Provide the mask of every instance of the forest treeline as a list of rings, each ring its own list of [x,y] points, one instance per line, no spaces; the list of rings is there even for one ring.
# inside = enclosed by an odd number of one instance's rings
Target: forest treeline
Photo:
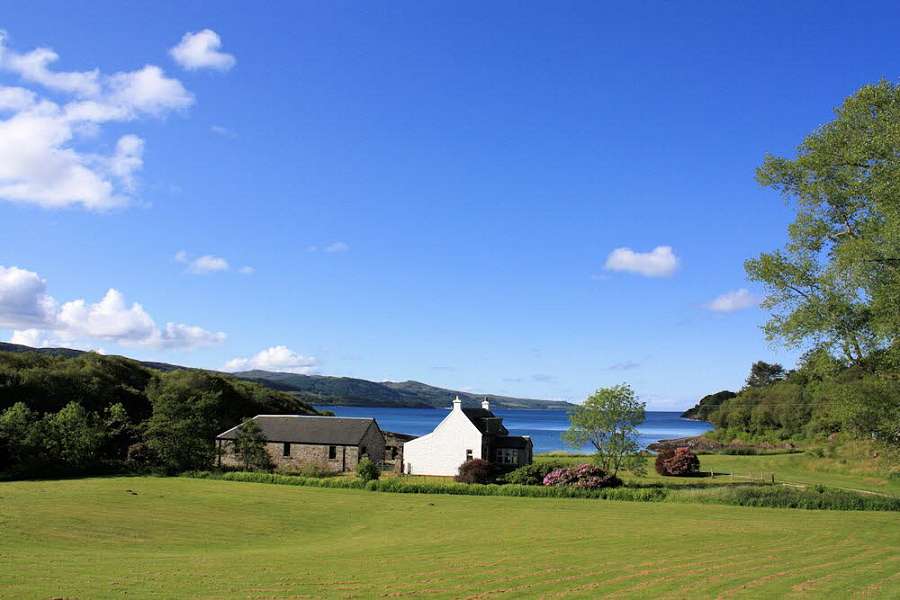
[[[199,370],[158,371],[126,358],[87,353],[72,357],[33,353],[0,353],[0,473],[12,477],[153,469],[168,472],[208,467],[215,458],[214,436],[256,414],[316,414],[314,408],[290,395],[226,375]]]

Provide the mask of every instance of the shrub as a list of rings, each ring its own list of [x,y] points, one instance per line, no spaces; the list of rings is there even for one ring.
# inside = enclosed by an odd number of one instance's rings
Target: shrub
[[[557,461],[543,461],[520,467],[502,476],[502,481],[509,484],[526,485],[542,485],[545,477],[553,470],[564,468],[564,463]]]
[[[549,472],[543,479],[543,485],[550,487],[572,487],[586,489],[597,489],[621,486],[622,482],[619,478],[609,475],[598,466],[587,464],[582,464],[573,468],[558,468]]]
[[[473,484],[474,483],[484,484],[490,482],[494,479],[495,473],[494,467],[490,462],[480,459],[474,459],[462,463],[459,468],[459,474],[454,478],[456,482]]]
[[[665,462],[669,459],[673,457],[675,452],[674,448],[668,447],[664,447],[659,450],[656,456],[655,463],[655,469],[658,474],[664,476],[669,475]]]
[[[665,464],[667,469],[672,476],[683,476],[695,474],[700,470],[700,462],[698,457],[688,448],[677,448],[674,454]]]
[[[669,476],[683,476],[695,474],[699,471],[700,465],[699,458],[688,448],[683,447],[673,450],[668,450],[662,451],[657,455],[655,465],[656,470],[660,475]]]
[[[379,479],[381,473],[379,467],[372,461],[366,457],[359,461],[356,468],[356,472],[359,479],[365,482],[373,481]]]

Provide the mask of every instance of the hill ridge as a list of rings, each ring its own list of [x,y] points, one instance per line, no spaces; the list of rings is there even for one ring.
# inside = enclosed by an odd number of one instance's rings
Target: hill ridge
[[[512,408],[542,410],[566,409],[572,406],[569,402],[515,397],[492,394],[476,394],[466,391],[443,388],[413,380],[376,382],[352,377],[324,375],[309,375],[261,370],[249,370],[228,375],[255,382],[275,390],[288,392],[305,402],[322,406],[358,406],[410,408],[448,408],[453,397],[458,395],[465,406],[478,406],[486,397],[495,408]],[[86,351],[62,347],[54,348],[35,348],[23,345],[0,342],[0,351],[13,352],[34,352],[65,356],[76,356]],[[151,361],[135,361],[147,367],[164,371],[183,369],[192,370],[217,371]]]

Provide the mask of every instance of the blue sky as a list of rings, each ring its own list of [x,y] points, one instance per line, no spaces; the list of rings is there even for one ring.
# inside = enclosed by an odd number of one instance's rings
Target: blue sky
[[[596,387],[629,381],[651,408],[685,408],[706,392],[739,387],[754,359],[793,363],[796,354],[768,345],[759,328],[766,316],[752,302],[762,291],[744,280],[743,260],[783,244],[790,211],[775,192],[758,188],[753,174],[766,152],[791,154],[804,135],[831,118],[833,107],[864,83],[896,78],[898,6],[886,3],[860,10],[851,3],[638,3],[622,7],[595,3],[300,3],[253,3],[5,3],[0,74],[0,339],[60,344],[208,368],[265,368],[393,380],[413,379],[457,389],[579,401]]]

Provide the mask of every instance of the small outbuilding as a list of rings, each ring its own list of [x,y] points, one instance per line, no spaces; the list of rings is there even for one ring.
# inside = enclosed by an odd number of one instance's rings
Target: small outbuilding
[[[385,454],[385,437],[374,418],[339,417],[296,415],[258,415],[252,419],[259,427],[267,442],[266,449],[274,465],[283,468],[313,466],[332,472],[353,471],[364,456],[381,465]],[[234,441],[243,425],[238,425],[218,435],[216,441],[220,466],[241,466],[241,461],[234,453]]]

